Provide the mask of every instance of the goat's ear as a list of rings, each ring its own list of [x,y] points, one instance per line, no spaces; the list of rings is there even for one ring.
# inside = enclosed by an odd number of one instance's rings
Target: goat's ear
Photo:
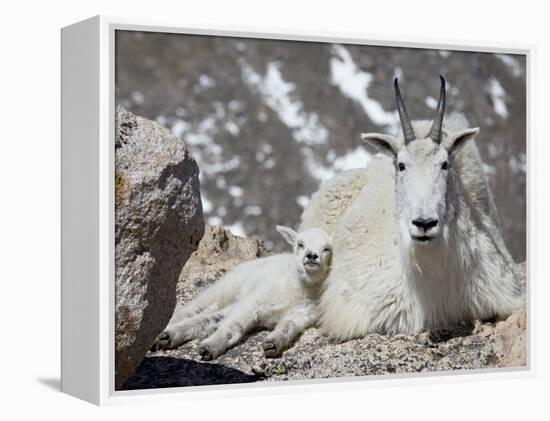
[[[397,138],[391,135],[374,133],[361,133],[361,140],[366,143],[372,146],[379,151],[391,157],[392,158],[396,158],[398,153],[398,142]]]
[[[276,229],[290,245],[294,246],[296,242],[297,234],[294,230],[288,227],[278,225],[277,224]]]
[[[476,136],[479,131],[479,128],[470,128],[462,130],[452,133],[450,133],[448,137],[444,139],[442,144],[447,150],[449,155],[453,155],[457,152],[466,144],[468,140],[472,139]]]

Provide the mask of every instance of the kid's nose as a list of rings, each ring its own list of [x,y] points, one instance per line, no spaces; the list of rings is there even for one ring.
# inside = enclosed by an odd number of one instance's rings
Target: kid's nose
[[[306,258],[313,260],[317,259],[319,257],[316,253],[308,251],[306,255]]]
[[[412,224],[422,229],[426,232],[430,229],[438,225],[438,220],[434,219],[427,219],[419,218],[412,221]]]

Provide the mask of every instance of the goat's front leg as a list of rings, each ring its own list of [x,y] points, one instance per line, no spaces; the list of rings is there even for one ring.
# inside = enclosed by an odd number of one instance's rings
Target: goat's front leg
[[[318,318],[318,313],[316,305],[312,304],[307,304],[295,307],[288,311],[277,324],[274,330],[267,335],[262,344],[265,356],[271,358],[279,357],[286,348],[304,331],[315,324]]]
[[[199,352],[203,360],[211,360],[226,352],[230,348],[236,345],[243,337],[247,333],[259,325],[259,321],[258,314],[255,308],[243,306],[239,303],[235,303],[234,308],[220,324],[218,328],[214,333],[200,343]]]

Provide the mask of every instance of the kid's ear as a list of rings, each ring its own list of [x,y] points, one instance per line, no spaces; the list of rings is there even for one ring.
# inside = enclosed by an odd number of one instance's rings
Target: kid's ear
[[[468,140],[472,139],[476,136],[479,131],[479,128],[469,128],[456,132],[452,133],[443,141],[443,145],[447,150],[449,155],[453,155],[460,150],[462,146],[466,144]]]
[[[277,224],[276,229],[290,245],[294,246],[296,242],[297,234],[294,230],[288,227],[278,225]]]
[[[361,133],[361,140],[366,143],[372,146],[379,151],[391,157],[392,159],[397,157],[398,151],[398,142],[397,138],[391,135],[386,134],[372,133]]]

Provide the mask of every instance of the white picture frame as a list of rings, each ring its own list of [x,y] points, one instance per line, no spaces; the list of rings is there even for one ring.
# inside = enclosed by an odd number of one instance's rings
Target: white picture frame
[[[134,391],[115,391],[114,382],[114,135],[115,108],[114,81],[114,35],[116,30],[130,30],[223,36],[360,44],[522,54],[527,58],[527,163],[527,192],[528,208],[531,203],[530,181],[533,170],[531,156],[531,75],[535,46],[476,43],[461,44],[457,41],[445,40],[435,43],[431,40],[415,39],[389,39],[355,34],[303,31],[290,34],[269,27],[260,33],[247,28],[228,25],[190,28],[175,22],[97,16],[62,29],[62,369],[61,388],[63,392],[99,405],[158,400],[250,395],[262,393],[294,393],[298,391],[330,390],[336,388],[355,388],[376,387],[379,383],[406,384],[438,382],[443,375],[446,381],[475,381],[481,378],[509,378],[533,376],[536,371],[536,358],[533,345],[533,327],[535,280],[530,276],[532,263],[529,211],[527,218],[527,308],[528,362],[526,368],[473,370],[466,372],[413,374],[270,383],[191,387]]]

